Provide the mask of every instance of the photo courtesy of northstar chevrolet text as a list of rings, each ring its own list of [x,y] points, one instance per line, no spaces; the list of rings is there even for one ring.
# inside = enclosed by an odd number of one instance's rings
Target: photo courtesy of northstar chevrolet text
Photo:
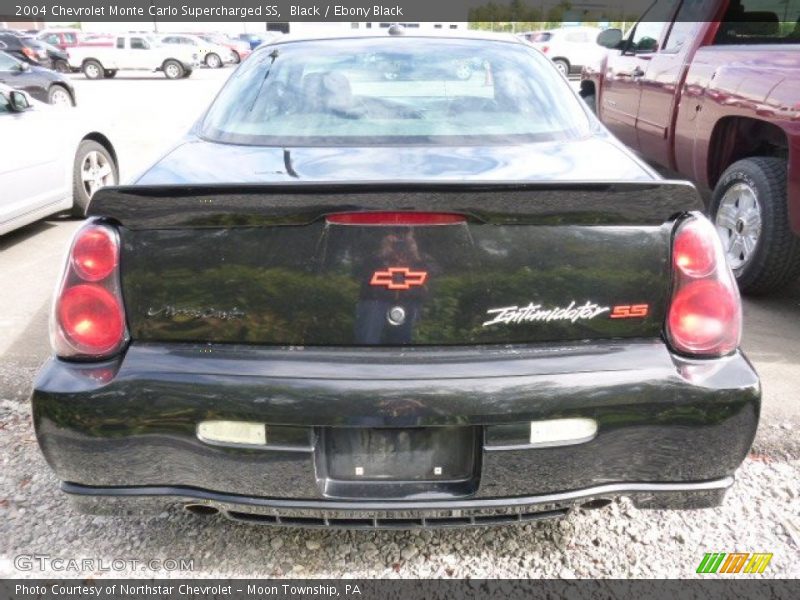
[[[20,5],[0,0],[0,535],[0,577],[96,579],[101,597],[162,596],[171,591],[102,589],[103,578],[255,579],[284,597],[311,597],[322,589],[282,588],[267,578],[322,578],[340,596],[386,597],[389,578],[451,580],[450,596],[468,579],[515,579],[521,594],[543,591],[541,579],[667,579],[664,595],[727,589],[734,578],[782,580],[747,589],[755,597],[796,597],[800,529],[800,0],[645,0],[369,5],[121,2]],[[8,588],[9,599],[57,594],[34,587]],[[234,584],[226,595],[262,594]],[[422,580],[407,589],[430,595]],[[359,590],[332,582],[351,577]]]

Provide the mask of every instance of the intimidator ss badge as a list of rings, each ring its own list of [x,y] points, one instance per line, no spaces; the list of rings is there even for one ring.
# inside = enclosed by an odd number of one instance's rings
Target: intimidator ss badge
[[[548,307],[532,302],[525,306],[514,305],[505,307],[487,309],[487,315],[493,315],[493,319],[483,322],[483,327],[499,324],[512,324],[534,322],[567,321],[574,323],[580,321],[593,319],[605,313],[609,313],[609,318],[613,319],[628,318],[645,318],[649,313],[649,305],[645,304],[608,306],[601,306],[596,303],[588,301],[580,306],[573,300],[567,307]]]
[[[429,274],[425,271],[414,271],[406,267],[391,267],[385,270],[376,271],[372,276],[369,285],[385,287],[390,290],[408,290],[414,287],[424,285]]]

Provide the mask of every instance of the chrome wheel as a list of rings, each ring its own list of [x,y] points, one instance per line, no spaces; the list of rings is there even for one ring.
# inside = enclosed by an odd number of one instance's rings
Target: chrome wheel
[[[212,53],[207,55],[206,62],[207,66],[211,68],[218,68],[222,66],[222,62],[220,58],[217,54]]]
[[[109,160],[102,153],[93,150],[86,154],[82,162],[81,171],[81,178],[84,189],[90,199],[98,189],[106,186],[115,184],[114,177],[114,170]]]
[[[181,74],[180,68],[176,63],[171,63],[166,66],[165,70],[167,77],[171,79],[175,79],[179,78]]]
[[[55,87],[50,91],[49,96],[50,104],[57,106],[72,106],[72,100],[68,92],[64,89],[60,87]]]
[[[755,190],[745,182],[737,182],[726,190],[720,202],[715,219],[716,229],[721,239],[727,258],[732,269],[737,270],[742,269],[753,257],[761,235],[762,225],[761,211]]]
[[[84,68],[84,72],[87,77],[91,79],[98,79],[101,75],[101,70],[98,66],[93,63],[88,63]]]

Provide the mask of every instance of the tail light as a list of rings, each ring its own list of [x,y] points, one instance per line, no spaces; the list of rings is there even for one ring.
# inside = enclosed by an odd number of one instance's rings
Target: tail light
[[[21,52],[29,59],[38,62],[39,58],[34,50],[30,48],[23,46],[22,45]]]
[[[51,320],[51,343],[57,356],[70,359],[100,359],[109,357],[119,352],[127,342],[128,338],[119,278],[119,242],[117,232],[106,224],[90,223],[79,230],[73,240],[69,253],[66,266],[55,298]]]
[[[678,352],[694,356],[711,357],[726,355],[732,352],[739,346],[741,335],[741,304],[738,289],[732,273],[725,259],[721,244],[713,227],[705,218],[693,217],[683,221],[678,227],[673,242],[673,292],[667,320],[666,332],[669,343]]]
[[[545,45],[541,47],[541,51],[546,54],[549,52],[549,46]]]
[[[367,212],[339,213],[328,215],[325,220],[329,223],[343,225],[382,226],[416,226],[457,224],[467,222],[464,215],[449,213],[419,212],[390,212],[380,211],[378,212]]]

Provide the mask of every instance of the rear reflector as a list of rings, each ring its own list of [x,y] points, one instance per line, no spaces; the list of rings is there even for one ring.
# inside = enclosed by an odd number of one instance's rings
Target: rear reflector
[[[587,418],[568,418],[530,422],[530,445],[566,445],[580,443],[588,441],[596,435],[597,429],[597,421]]]
[[[329,215],[325,218],[328,223],[340,225],[383,226],[420,226],[457,224],[466,222],[466,216],[450,213],[414,212],[356,212],[354,213],[338,213]]]
[[[197,426],[197,437],[202,441],[213,443],[226,444],[257,445],[266,445],[266,426],[262,423],[230,421],[204,421]]]

